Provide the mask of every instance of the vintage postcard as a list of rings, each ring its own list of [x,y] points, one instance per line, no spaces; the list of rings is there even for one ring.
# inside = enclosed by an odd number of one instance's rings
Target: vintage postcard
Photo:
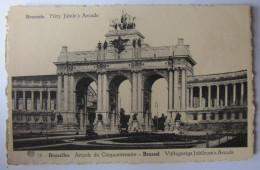
[[[6,90],[8,101],[7,140],[8,164],[15,164],[120,163],[153,163],[195,161],[244,160],[253,156],[253,146],[254,142],[253,129],[254,110],[253,99],[253,86],[251,32],[250,6],[183,6],[161,5],[114,5],[112,6],[33,6],[27,7],[21,6],[11,7],[7,19],[7,25],[6,66],[8,74],[8,85]]]

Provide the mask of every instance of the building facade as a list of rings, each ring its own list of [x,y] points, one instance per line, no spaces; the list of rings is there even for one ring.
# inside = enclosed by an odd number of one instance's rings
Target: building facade
[[[243,123],[247,122],[247,71],[245,70],[215,74],[203,75],[194,75],[194,67],[196,63],[190,53],[189,45],[185,45],[183,39],[179,37],[177,45],[152,47],[144,41],[145,38],[136,28],[134,20],[131,21],[129,15],[122,15],[121,22],[111,22],[111,30],[105,35],[106,39],[104,42],[98,42],[95,50],[91,51],[82,51],[70,52],[66,46],[63,46],[55,64],[57,67],[57,75],[12,77],[13,124],[14,131],[25,130],[44,129],[56,131],[63,130],[70,130],[74,131],[85,130],[86,125],[93,125],[94,130],[101,133],[117,133],[120,129],[118,102],[118,89],[121,83],[125,80],[129,80],[131,84],[131,112],[134,116],[130,118],[128,125],[129,131],[150,131],[153,125],[152,121],[151,104],[151,87],[156,80],[163,78],[167,81],[168,87],[168,105],[167,118],[165,124],[165,131],[169,132],[173,131],[176,124],[176,115],[180,114],[180,121],[186,123],[210,124],[215,123],[224,123],[228,122]],[[93,82],[97,84],[97,92],[89,85]]]

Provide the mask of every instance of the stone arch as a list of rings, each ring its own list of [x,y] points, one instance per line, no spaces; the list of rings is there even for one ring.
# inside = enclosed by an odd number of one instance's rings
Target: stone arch
[[[161,74],[163,73],[155,71],[145,75],[144,74],[143,89],[143,109],[145,125],[145,130],[151,130],[154,125],[154,122],[152,116],[152,92],[151,90],[153,85],[157,80],[163,78],[165,81],[166,79],[167,87],[167,91],[168,89],[168,79],[166,74]],[[160,122],[166,121],[166,118],[164,117],[159,119],[159,117],[156,118],[160,120],[164,119],[164,120]],[[162,127],[162,129],[165,129],[161,126],[164,126],[164,123],[160,123],[160,127]],[[168,101],[168,96],[167,99]],[[168,92],[167,93],[168,95]]]
[[[116,72],[114,73],[110,73],[108,76],[108,87],[109,89],[109,85],[114,78],[119,76],[123,76],[124,77],[130,81],[131,84],[132,82],[131,75],[130,71],[129,73],[127,72]]]
[[[94,83],[98,84],[97,77],[96,79],[95,75],[87,74],[75,74],[74,77],[74,82],[75,80],[74,86],[74,90],[76,90],[76,85],[77,87],[78,82],[85,78],[88,78],[92,80],[91,84],[92,82],[96,82]]]
[[[158,72],[153,72],[148,75],[144,77],[143,86],[144,90],[147,86],[151,86],[149,87],[151,88],[154,82],[161,78],[164,78],[167,82],[168,85],[168,80],[167,76]]]
[[[87,127],[85,126],[91,126],[92,128],[96,116],[95,111],[96,113],[96,100],[97,98],[94,90],[92,89],[94,88],[90,88],[90,84],[95,81],[97,85],[97,83],[93,77],[89,76],[83,76],[76,79],[75,87],[76,97],[75,104],[76,102],[76,115],[77,123],[79,124],[79,128],[82,130],[83,130]]]
[[[119,114],[121,107],[119,110],[119,97],[118,92],[120,84],[126,80],[129,80],[130,84],[132,84],[130,79],[129,76],[123,73],[115,73],[117,74],[113,74],[109,79],[108,88],[109,91],[108,96],[109,100],[108,105],[109,118],[111,129],[112,131],[116,131],[116,130],[120,124],[120,119]]]
[[[151,76],[156,75],[160,77],[160,78],[164,78],[167,82],[167,84],[169,80],[168,79],[168,74],[167,70],[153,70],[155,71],[144,72],[143,77],[143,87],[145,87],[145,84],[146,82]],[[155,82],[157,79],[154,81]]]

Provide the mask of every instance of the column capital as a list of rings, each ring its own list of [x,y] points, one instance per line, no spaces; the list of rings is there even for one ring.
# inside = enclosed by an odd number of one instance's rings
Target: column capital
[[[107,71],[105,70],[98,70],[97,73],[103,75],[103,74],[107,74]]]
[[[59,76],[64,76],[66,74],[62,72],[57,74]]]
[[[143,71],[140,69],[131,69],[132,74],[133,73],[138,73]]]
[[[169,70],[167,71],[173,71],[173,68],[171,67],[166,68]]]
[[[181,70],[177,67],[175,67],[171,70],[176,71],[178,71]]]

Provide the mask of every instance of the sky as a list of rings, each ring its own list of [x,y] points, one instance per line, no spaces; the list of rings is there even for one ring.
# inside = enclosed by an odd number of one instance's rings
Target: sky
[[[7,68],[9,75],[17,76],[28,75],[33,75],[56,74],[56,68],[53,62],[57,61],[62,46],[67,45],[69,51],[83,51],[94,50],[99,40],[103,42],[109,29],[109,20],[116,17],[120,17],[123,10],[129,14],[136,17],[136,27],[145,37],[145,42],[151,46],[159,46],[176,45],[178,38],[184,38],[184,44],[189,45],[192,57],[197,63],[194,68],[194,75],[228,72],[241,70],[249,68],[251,59],[250,37],[249,18],[249,11],[240,7],[232,8],[221,7],[215,8],[208,6],[187,7],[175,6],[118,6],[116,7],[109,6],[105,7],[89,7],[73,8],[63,7],[19,9],[17,13],[10,11],[8,21],[8,45]],[[92,14],[97,13],[99,17],[95,18],[76,18],[64,19],[50,18],[50,15],[61,15],[62,18],[64,14],[78,14],[82,15],[83,13]],[[159,80],[153,85],[154,96],[159,95],[164,95],[165,90],[156,92],[157,88],[167,89],[165,81]],[[127,95],[120,97],[127,100],[129,91],[129,84],[125,83],[124,87],[119,88]],[[164,101],[159,101],[159,113],[165,112],[167,107]],[[44,15],[45,19],[26,19],[26,15]],[[122,105],[129,111],[129,101],[122,101]],[[153,112],[156,110],[153,103]]]

